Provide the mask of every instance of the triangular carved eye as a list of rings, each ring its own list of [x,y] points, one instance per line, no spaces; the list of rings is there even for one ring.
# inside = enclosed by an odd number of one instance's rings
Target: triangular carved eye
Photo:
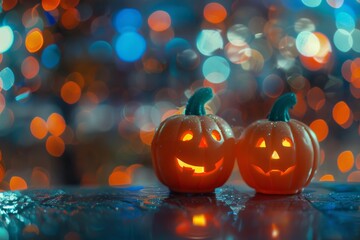
[[[193,134],[190,130],[185,132],[184,133],[181,137],[180,140],[183,141],[189,141],[193,138]]]
[[[261,139],[260,137],[256,144],[256,147],[259,148],[266,148],[266,144],[265,139],[261,137]]]
[[[292,147],[292,141],[288,138],[283,138],[282,141],[282,146],[287,147]]]

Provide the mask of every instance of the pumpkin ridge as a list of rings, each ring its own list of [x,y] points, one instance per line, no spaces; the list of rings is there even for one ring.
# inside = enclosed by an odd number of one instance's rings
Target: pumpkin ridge
[[[320,152],[320,146],[316,143],[318,143],[316,137],[314,140],[314,137],[311,131],[312,131],[307,125],[301,122],[298,123],[303,126],[305,131],[309,134],[309,137],[312,143],[313,149],[314,149],[313,156],[313,166],[311,173],[308,178],[305,184],[306,187],[311,181],[317,170],[320,158],[318,152]]]

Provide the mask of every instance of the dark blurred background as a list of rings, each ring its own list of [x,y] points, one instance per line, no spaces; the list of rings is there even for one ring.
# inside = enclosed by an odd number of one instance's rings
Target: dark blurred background
[[[258,119],[265,118],[273,101],[284,92],[294,91],[299,101],[291,112],[291,116],[308,124],[316,133],[321,145],[321,165],[314,181],[360,181],[360,127],[360,24],[359,19],[360,1],[356,0],[267,0],[169,1],[53,0],[34,1],[30,0],[3,0],[0,9],[0,186],[0,190],[32,188],[43,188],[60,185],[101,185],[156,184],[157,180],[153,173],[149,146],[155,129],[166,117],[179,113],[195,89],[204,86],[211,87],[217,96],[208,104],[212,111],[227,120],[238,136],[243,127]],[[228,183],[242,183],[240,175],[236,166]]]

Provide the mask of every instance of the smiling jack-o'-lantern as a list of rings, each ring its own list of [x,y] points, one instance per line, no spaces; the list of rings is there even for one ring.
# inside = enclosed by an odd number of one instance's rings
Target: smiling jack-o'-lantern
[[[288,109],[293,107],[296,103],[296,97],[294,93],[289,93],[280,97],[275,103],[267,119],[255,122],[246,128],[240,137],[236,147],[238,163],[241,175],[246,183],[258,192],[270,194],[294,194],[300,192],[303,187],[307,186],[310,182],[317,169],[318,163],[320,156],[320,148],[315,134],[308,126],[301,122],[290,118]]]
[[[211,88],[201,88],[195,92],[189,100],[185,110],[185,115],[176,115],[168,118],[161,123],[155,134],[151,145],[153,164],[156,175],[163,184],[169,187],[172,191],[179,192],[199,193],[200,192],[212,192],[216,188],[222,186],[230,176],[235,160],[233,148],[235,143],[233,132],[229,125],[221,118],[215,115],[206,115],[204,104],[213,97]]]

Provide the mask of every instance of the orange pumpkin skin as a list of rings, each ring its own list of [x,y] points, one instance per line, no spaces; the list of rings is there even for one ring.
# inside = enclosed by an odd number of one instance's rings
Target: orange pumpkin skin
[[[175,192],[200,193],[213,192],[215,188],[222,186],[230,176],[235,162],[235,156],[234,152],[235,140],[232,130],[228,124],[220,117],[213,115],[175,115],[163,121],[156,132],[151,146],[153,165],[156,175],[161,182]]]
[[[295,194],[301,192],[304,187],[308,185],[316,172],[320,156],[320,148],[315,133],[306,125],[299,121],[291,119],[287,121],[275,121],[264,119],[253,123],[245,129],[236,145],[236,152],[239,169],[244,181],[258,192],[268,194]]]

